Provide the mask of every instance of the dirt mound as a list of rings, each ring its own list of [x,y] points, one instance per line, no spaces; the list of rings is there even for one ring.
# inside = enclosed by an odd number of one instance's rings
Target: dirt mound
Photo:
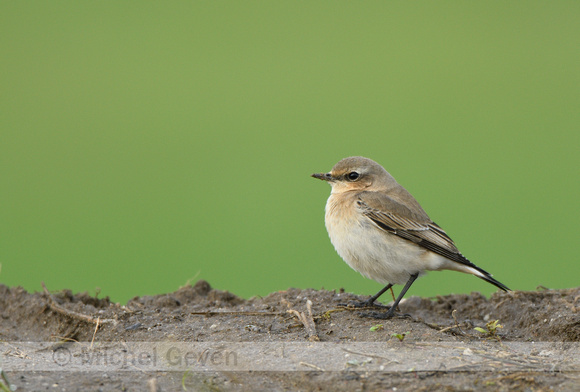
[[[246,300],[226,291],[214,290],[206,281],[199,281],[193,286],[185,286],[173,293],[133,298],[124,306],[83,293],[74,294],[69,290],[51,293],[29,293],[19,287],[10,288],[0,284],[0,345],[5,342],[2,361],[12,383],[27,390],[45,389],[44,385],[57,385],[68,390],[109,390],[154,388],[146,385],[146,374],[160,391],[182,388],[185,379],[197,388],[201,385],[206,389],[262,390],[273,389],[324,389],[331,384],[335,390],[402,388],[452,389],[539,389],[556,387],[565,390],[576,381],[580,370],[576,363],[568,363],[578,348],[580,340],[580,288],[529,292],[497,293],[488,299],[477,293],[426,298],[410,297],[400,304],[401,316],[387,320],[378,320],[367,316],[383,309],[361,309],[340,306],[366,299],[343,291],[289,289]],[[128,352],[118,346],[138,343],[171,342],[190,344],[251,344],[238,349],[241,354],[261,348],[260,357],[275,349],[264,345],[285,344],[287,348],[297,343],[296,356],[316,349],[312,363],[302,359],[286,370],[288,356],[273,357],[259,366],[278,366],[278,372],[258,367],[251,371],[169,371],[149,370],[116,372],[94,373],[89,365],[74,368],[74,379],[69,372],[42,371],[38,364],[49,364],[43,353],[56,353],[61,346],[26,351],[18,342],[47,342],[54,345],[64,340],[78,342],[68,347],[73,359],[95,350],[95,343],[103,353]],[[459,360],[465,362],[476,357],[485,362],[471,362],[466,366],[449,362]],[[502,327],[490,332],[488,322],[498,320]],[[545,346],[529,347],[530,342],[553,342]],[[36,369],[32,374],[23,369]],[[204,346],[207,353],[213,346]],[[387,351],[371,353],[374,349]]]
[[[458,317],[477,324],[485,323],[490,320],[499,319],[505,330],[510,332],[506,335],[512,340],[562,341],[580,342],[580,288],[562,290],[547,290],[528,292],[521,291],[510,293],[494,293],[489,300],[479,293],[442,296],[432,299],[412,297],[405,302],[404,310],[427,321],[441,323],[443,319],[448,323],[452,323],[451,312],[456,309]]]
[[[192,308],[197,309],[201,308],[216,307],[220,308],[225,307],[233,307],[241,304],[246,301],[229,292],[212,289],[208,282],[200,280],[193,286],[185,286],[172,293],[152,296],[135,297],[128,302],[127,307],[132,308],[147,307],[160,308]]]

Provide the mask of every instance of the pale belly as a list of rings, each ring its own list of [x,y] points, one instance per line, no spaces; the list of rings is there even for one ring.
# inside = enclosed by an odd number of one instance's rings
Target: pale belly
[[[348,216],[332,214],[327,211],[326,218],[326,225],[331,241],[339,255],[344,259],[349,266],[366,277],[382,283],[405,284],[412,274],[418,273],[422,275],[425,270],[437,270],[447,268],[450,261],[411,242],[379,229],[367,218],[361,215],[358,220],[356,215]]]

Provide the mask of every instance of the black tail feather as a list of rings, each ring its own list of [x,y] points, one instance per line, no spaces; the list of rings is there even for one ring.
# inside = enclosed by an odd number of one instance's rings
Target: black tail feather
[[[502,290],[507,292],[512,291],[505,285],[491,277],[491,275],[487,274],[486,274],[483,276],[475,275],[482,279],[494,285]]]

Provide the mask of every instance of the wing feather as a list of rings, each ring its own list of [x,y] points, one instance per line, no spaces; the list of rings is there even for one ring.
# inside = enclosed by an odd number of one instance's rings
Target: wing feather
[[[383,230],[415,243],[442,256],[465,265],[474,266],[470,261],[461,254],[450,237],[435,223],[427,219],[418,220],[404,213],[404,209],[398,208],[400,213],[388,212],[390,209],[381,208],[380,210],[369,205],[373,201],[360,199],[357,202],[362,213]],[[382,200],[381,207],[385,206],[385,200]],[[389,200],[388,203],[397,203],[393,200]]]
[[[509,291],[509,288],[491,277],[489,273],[474,264],[459,252],[452,239],[447,235],[445,231],[429,218],[422,210],[418,213],[414,213],[408,206],[384,194],[373,192],[363,192],[358,195],[357,205],[362,213],[381,229],[385,231],[412,242],[424,248],[451,260],[470,267],[482,273],[479,277],[500,288],[505,291]]]

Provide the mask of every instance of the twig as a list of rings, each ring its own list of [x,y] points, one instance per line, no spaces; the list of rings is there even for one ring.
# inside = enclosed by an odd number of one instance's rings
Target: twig
[[[351,350],[350,349],[342,348],[343,351],[353,354],[362,356],[374,358],[387,360],[388,362],[388,364],[393,363],[398,363],[400,362],[396,360],[392,360],[386,357],[378,355],[362,353]]]
[[[438,325],[429,323],[423,320],[420,320],[420,322],[429,327],[438,331],[439,332],[446,332],[455,328],[459,329],[458,330],[458,333],[464,336],[466,336],[466,335],[462,330],[460,327],[456,317],[456,310],[452,310],[452,316],[455,322],[455,325],[450,326],[446,327],[442,327]]]
[[[396,300],[393,289],[391,286],[390,290],[393,300],[393,302],[396,302]],[[397,306],[396,311],[400,312],[400,309],[398,305]]]
[[[299,364],[305,366],[313,368],[320,371],[325,371],[324,369],[312,364],[305,362],[299,362]]]
[[[450,326],[440,329],[438,329],[438,332],[446,332],[459,326],[455,325],[452,325],[454,326]]]
[[[198,312],[191,312],[188,314],[195,315],[203,315],[207,316],[224,315],[234,315],[255,316],[259,316],[263,315],[268,316],[280,316],[284,313],[272,312],[263,312],[255,311],[257,312],[239,311],[200,311]]]
[[[71,338],[60,336],[55,335],[51,335],[51,338],[53,338],[61,340],[61,342],[56,342],[59,343],[65,343],[69,342],[74,343],[80,343],[78,340]]]
[[[452,329],[457,328],[459,333],[462,335],[465,335],[460,326],[456,317],[456,312],[458,311],[454,309],[452,312],[452,316],[455,322],[455,325],[446,327],[438,330],[438,332],[446,332]]]
[[[95,339],[96,334],[100,324],[100,316],[99,318],[98,316],[97,321],[93,335],[90,346],[91,351],[92,350],[94,341]]]
[[[312,313],[312,303],[309,299],[307,302],[307,307],[308,315],[302,312],[299,312],[293,309],[289,309],[287,312],[292,314],[296,316],[303,325],[307,332],[309,337],[307,338],[311,341],[319,341],[320,339],[317,333]]]
[[[2,355],[11,356],[23,359],[32,359],[26,352],[22,351],[19,347],[15,346],[14,345],[7,342],[3,342],[5,344],[12,347],[12,351],[11,349],[6,350]]]
[[[456,317],[457,310],[455,308],[452,312],[452,316],[458,329],[462,335],[466,335],[465,334],[460,327],[460,326]]]
[[[114,319],[105,319],[101,320],[76,312],[66,309],[57,304],[53,297],[48,290],[43,281],[41,284],[44,290],[44,291],[48,298],[49,302],[49,307],[54,311],[63,315],[90,323],[97,324],[102,324],[114,322]]]
[[[442,326],[435,324],[430,323],[420,318],[417,318],[415,321],[423,324],[427,326],[432,329],[439,331],[442,329]]]
[[[475,352],[475,354],[484,358],[494,361],[506,364],[508,364],[520,366],[526,366],[534,369],[538,369],[541,368],[540,366],[533,364],[528,361],[520,362],[512,360],[501,358],[495,357],[491,355],[479,353]]]

